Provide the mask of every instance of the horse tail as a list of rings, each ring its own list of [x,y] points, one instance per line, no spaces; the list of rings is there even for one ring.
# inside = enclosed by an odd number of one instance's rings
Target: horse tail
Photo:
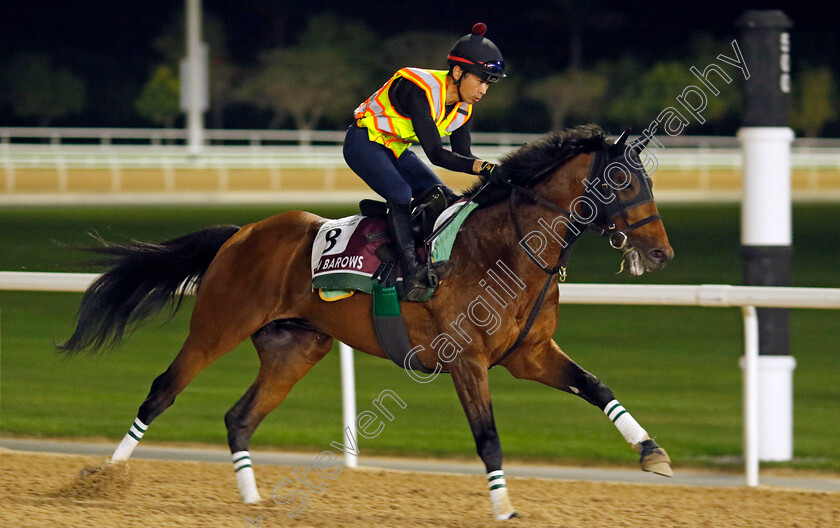
[[[123,245],[111,244],[99,239],[104,246],[82,250],[106,256],[95,263],[111,267],[84,292],[77,316],[77,325],[73,334],[64,344],[55,344],[58,350],[71,355],[87,349],[92,353],[104,347],[111,348],[119,344],[127,333],[143,320],[158,313],[167,305],[171,306],[171,317],[179,309],[186,290],[191,286],[198,287],[199,282],[222,245],[241,228],[234,226],[216,226],[158,244],[135,242]]]

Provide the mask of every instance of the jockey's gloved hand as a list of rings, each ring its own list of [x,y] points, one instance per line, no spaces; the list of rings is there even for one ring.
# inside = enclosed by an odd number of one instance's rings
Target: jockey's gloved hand
[[[497,184],[507,182],[508,178],[505,173],[501,165],[498,165],[484,160],[480,165],[479,174],[483,176],[490,181]]]

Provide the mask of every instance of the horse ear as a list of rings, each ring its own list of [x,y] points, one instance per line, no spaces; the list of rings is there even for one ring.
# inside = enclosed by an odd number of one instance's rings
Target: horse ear
[[[635,152],[640,153],[643,151],[649,142],[652,136],[644,136],[644,135],[630,143],[630,145]]]
[[[625,129],[619,137],[614,143],[614,145],[619,146],[623,146],[629,134],[630,129]]]

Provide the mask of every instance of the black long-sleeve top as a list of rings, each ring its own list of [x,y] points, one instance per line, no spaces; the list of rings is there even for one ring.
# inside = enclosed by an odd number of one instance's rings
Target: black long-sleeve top
[[[411,119],[417,137],[426,155],[433,164],[454,171],[472,174],[475,157],[471,152],[470,121],[457,129],[450,135],[451,151],[444,148],[439,132],[432,117],[432,112],[424,90],[409,80],[403,78],[399,78],[392,83],[388,93],[389,99],[397,112]],[[447,116],[457,103],[445,106]]]

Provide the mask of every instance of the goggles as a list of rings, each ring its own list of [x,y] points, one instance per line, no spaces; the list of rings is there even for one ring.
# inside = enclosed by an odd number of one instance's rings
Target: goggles
[[[505,68],[503,61],[491,61],[493,62],[477,63],[482,74],[482,78],[486,81],[491,83],[495,83],[505,76],[504,70]]]
[[[505,66],[503,61],[474,62],[465,58],[448,55],[448,59],[464,64],[464,69],[480,77],[484,82],[495,83],[507,75],[504,74]]]

